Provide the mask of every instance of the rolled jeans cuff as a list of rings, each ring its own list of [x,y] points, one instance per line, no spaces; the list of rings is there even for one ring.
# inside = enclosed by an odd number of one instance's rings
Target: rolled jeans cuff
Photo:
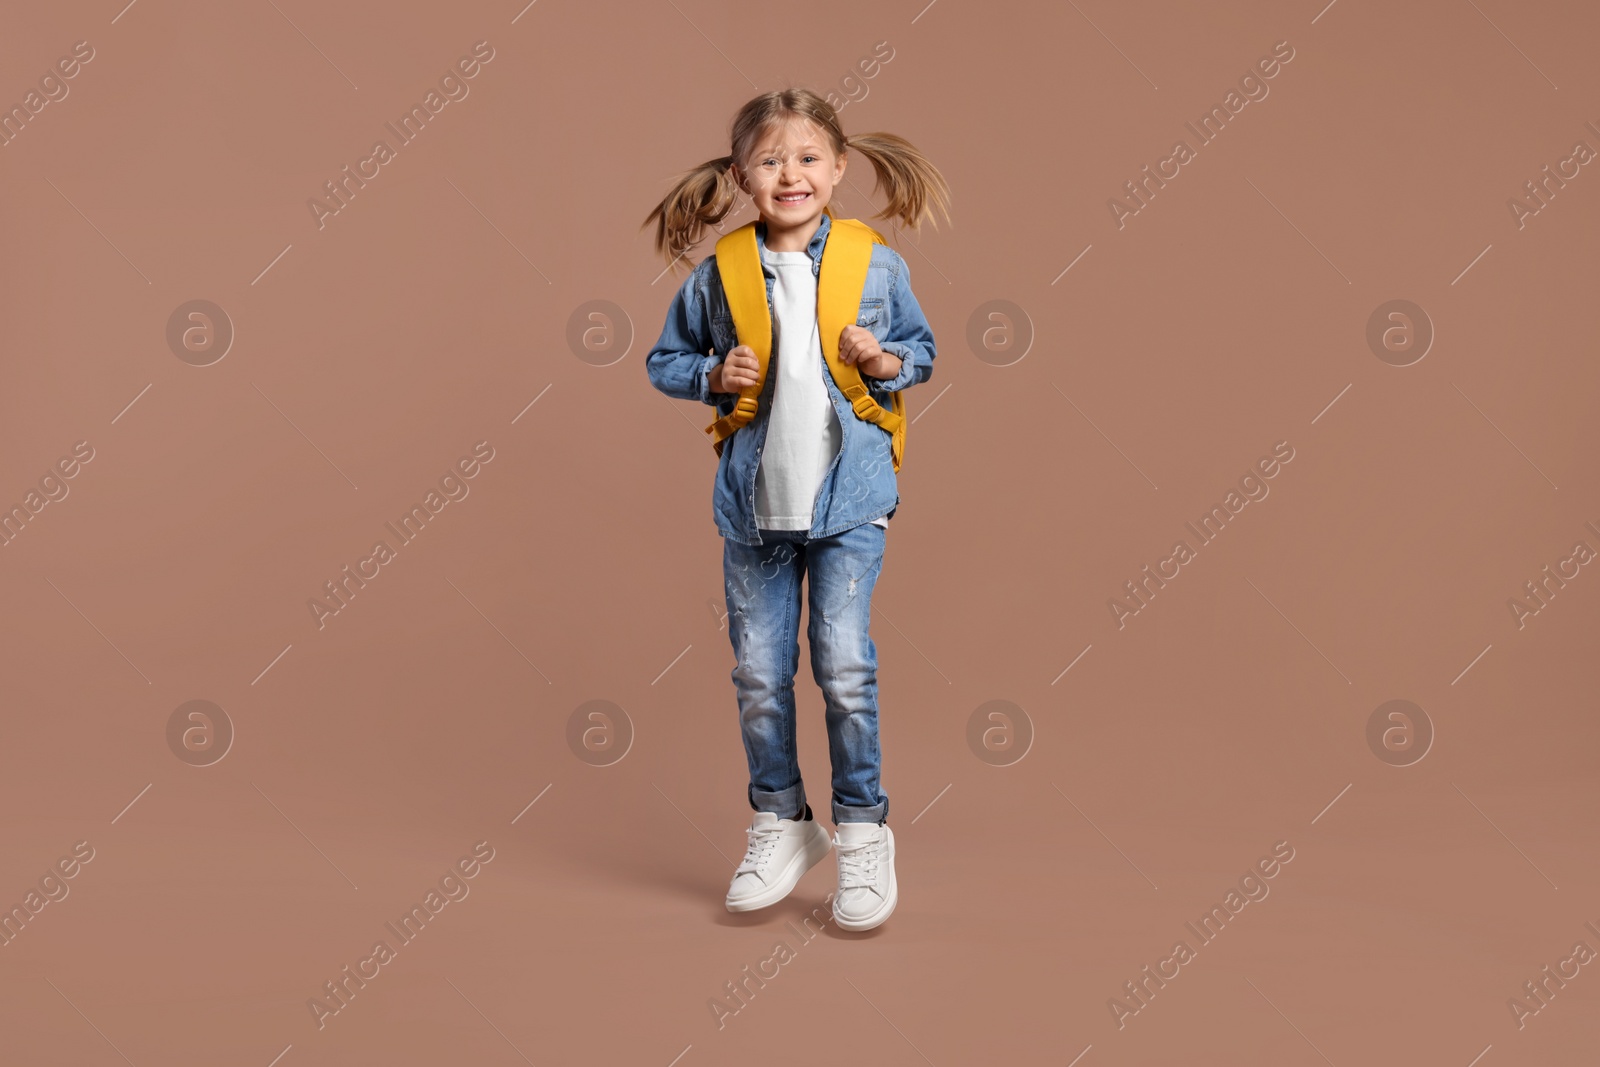
[[[843,805],[835,801],[832,806],[833,820],[836,826],[849,822],[864,823],[878,823],[886,820],[888,808],[888,799],[886,795],[879,804],[868,807]]]
[[[789,788],[778,791],[768,791],[758,789],[752,785],[749,789],[749,799],[753,810],[770,812],[782,819],[787,819],[798,813],[803,814],[806,804],[803,781]]]

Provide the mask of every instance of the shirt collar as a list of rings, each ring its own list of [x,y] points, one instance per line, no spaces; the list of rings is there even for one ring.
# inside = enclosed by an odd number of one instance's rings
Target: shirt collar
[[[814,262],[819,261],[831,226],[831,217],[825,212],[820,218],[818,229],[808,244],[806,251]],[[756,232],[759,250],[764,253],[768,250],[765,242],[766,224],[765,220],[757,220],[756,225]]]

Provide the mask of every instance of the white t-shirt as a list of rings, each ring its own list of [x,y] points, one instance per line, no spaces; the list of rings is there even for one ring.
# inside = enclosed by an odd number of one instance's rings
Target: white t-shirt
[[[842,431],[823,376],[827,373],[817,322],[817,286],[810,255],[805,251],[779,252],[761,249],[762,262],[774,271],[774,343],[768,372],[775,382],[768,432],[756,480],[755,517],[758,528],[777,530],[810,530],[819,489],[842,444]],[[889,521],[881,516],[872,523],[886,527]]]

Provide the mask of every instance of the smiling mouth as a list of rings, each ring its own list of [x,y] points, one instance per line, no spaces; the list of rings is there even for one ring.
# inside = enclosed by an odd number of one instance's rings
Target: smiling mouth
[[[811,193],[803,193],[799,194],[787,194],[776,197],[777,202],[781,204],[796,204],[810,198]]]

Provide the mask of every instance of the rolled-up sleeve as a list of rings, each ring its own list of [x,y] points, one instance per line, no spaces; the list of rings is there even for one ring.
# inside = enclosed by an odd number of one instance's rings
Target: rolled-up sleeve
[[[709,386],[709,374],[725,357],[710,353],[711,345],[702,290],[710,261],[709,257],[699,265],[684,282],[672,299],[660,337],[646,359],[647,372],[652,385],[664,394],[677,399],[695,400],[714,406],[722,394],[713,393]]]
[[[881,380],[864,375],[870,391],[876,399],[927,381],[931,378],[936,350],[933,332],[910,287],[908,267],[896,252],[897,267],[890,291],[890,335],[879,344],[884,351],[901,359],[901,368],[894,378]]]

